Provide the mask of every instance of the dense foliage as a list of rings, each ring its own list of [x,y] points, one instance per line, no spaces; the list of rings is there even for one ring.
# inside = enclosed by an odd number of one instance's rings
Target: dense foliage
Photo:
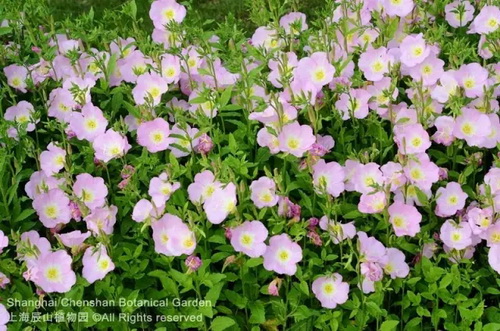
[[[111,10],[92,10],[61,20],[61,0],[2,0],[0,18],[0,329],[82,330],[86,329],[319,330],[500,330],[500,163],[498,151],[500,140],[500,1],[346,0],[308,2],[272,0],[213,2],[163,0],[118,2]]]

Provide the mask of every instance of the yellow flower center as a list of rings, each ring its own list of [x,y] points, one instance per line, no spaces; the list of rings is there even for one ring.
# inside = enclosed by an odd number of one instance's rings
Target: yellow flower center
[[[456,205],[458,202],[458,197],[455,195],[453,195],[448,198],[448,203],[451,205]]]
[[[500,232],[494,232],[496,233],[492,233],[492,235],[490,237],[491,242],[495,244],[500,243]]]
[[[297,149],[299,147],[299,143],[298,139],[294,138],[290,138],[288,141],[288,144],[287,144],[289,148],[293,150],[293,149]]]
[[[422,139],[419,137],[414,137],[411,141],[411,145],[414,147],[419,147],[422,143]]]
[[[282,250],[278,252],[278,259],[283,263],[287,262],[289,260],[290,256],[289,252],[286,250]]]
[[[57,166],[63,166],[65,161],[64,156],[60,154],[58,155],[54,158],[54,164]]]
[[[253,237],[251,235],[247,234],[243,234],[241,237],[240,242],[243,246],[250,246],[253,242]]]
[[[113,146],[109,149],[110,155],[115,156],[119,155],[121,153],[121,149],[117,146]]]
[[[49,205],[45,207],[45,215],[49,218],[54,219],[56,218],[58,214],[58,210],[56,206],[52,205]]]
[[[12,86],[17,87],[19,87],[21,85],[22,81],[19,77],[14,77],[11,82],[12,82]]]
[[[263,202],[268,203],[272,201],[272,195],[268,192],[265,193],[260,196],[260,200]]]
[[[323,71],[325,70],[319,69],[321,70],[317,70],[314,74],[314,77],[316,81],[321,81],[325,79],[326,75],[327,74]]]
[[[89,119],[85,121],[85,127],[88,129],[86,130],[92,131],[96,129],[97,127],[97,121],[94,119]]]
[[[149,94],[154,98],[157,98],[161,93],[159,88],[157,87],[153,87],[149,90]]]
[[[394,226],[398,228],[403,227],[404,225],[404,219],[401,217],[397,217],[399,216],[395,217],[394,216],[393,222]]]
[[[418,57],[422,55],[424,50],[423,49],[421,46],[418,46],[413,48],[412,52],[415,57]]]
[[[183,243],[183,245],[185,248],[189,248],[193,247],[195,243],[193,239],[190,237],[186,239],[185,239]]]
[[[164,138],[164,134],[162,132],[156,131],[151,133],[151,139],[153,143],[158,144],[162,142],[163,142]]]
[[[161,241],[164,245],[168,243],[169,240],[169,236],[165,233],[164,232],[161,236]]]
[[[424,65],[422,68],[422,74],[425,75],[430,75],[432,72],[432,66],[428,65]]]
[[[325,284],[323,288],[323,292],[327,295],[330,295],[334,293],[335,289],[335,288],[332,283],[329,283]]]
[[[108,269],[110,264],[108,259],[101,259],[101,261],[99,263],[99,268],[103,271],[107,270]]]
[[[461,233],[457,232],[454,232],[451,237],[452,241],[457,242],[459,242],[460,241],[462,237]]]
[[[61,278],[61,274],[59,269],[55,267],[50,267],[46,269],[45,274],[46,279],[52,282],[56,282],[60,280]]]
[[[415,168],[410,171],[410,175],[413,180],[421,180],[423,177],[423,173],[420,168]]]
[[[175,16],[175,12],[172,8],[168,8],[167,11],[166,9],[164,15],[167,20],[172,20]]]
[[[82,190],[82,200],[85,202],[90,202],[94,200],[94,193],[93,195],[92,191]]]
[[[491,18],[487,21],[487,25],[492,28],[494,29],[495,28],[498,26],[499,22],[496,18],[493,17]]]
[[[176,71],[173,67],[171,67],[167,68],[164,72],[165,76],[168,77],[173,77],[175,75]]]
[[[473,126],[469,123],[464,123],[461,128],[462,133],[466,135],[472,135],[474,132],[475,131]]]
[[[383,63],[382,65],[381,61],[378,61],[374,62],[372,66],[372,70],[375,72],[381,72],[384,68]]]
[[[464,87],[468,89],[470,89],[474,87],[475,85],[475,80],[472,78],[468,78],[464,80]]]

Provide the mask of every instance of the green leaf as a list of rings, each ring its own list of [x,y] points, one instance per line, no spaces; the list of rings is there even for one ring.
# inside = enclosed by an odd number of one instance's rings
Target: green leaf
[[[211,330],[215,331],[219,331],[224,330],[228,328],[233,325],[235,325],[235,321],[231,318],[224,316],[217,316],[212,322],[211,326]]]
[[[251,313],[249,320],[249,323],[256,324],[261,324],[265,322],[265,309],[263,303],[260,301],[253,301],[255,302],[251,302],[249,306]]]
[[[399,324],[399,321],[395,320],[389,320],[391,321],[386,321],[382,323],[380,327],[380,331],[388,331],[395,330],[397,325]]]

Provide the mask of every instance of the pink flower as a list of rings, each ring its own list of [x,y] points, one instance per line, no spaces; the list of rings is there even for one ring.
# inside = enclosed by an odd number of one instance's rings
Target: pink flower
[[[15,122],[20,125],[26,124],[26,131],[30,132],[35,130],[35,122],[33,118],[34,113],[34,109],[32,104],[26,101],[20,101],[19,103],[13,106],[7,108],[4,115],[4,120]]]
[[[380,168],[385,179],[384,184],[390,186],[391,193],[393,192],[406,183],[407,180],[402,167],[401,164],[393,162],[388,162]]]
[[[358,206],[358,210],[363,213],[369,214],[373,214],[382,212],[385,207],[387,202],[386,200],[386,196],[384,192],[375,192],[377,193],[362,194]]]
[[[488,253],[488,261],[491,267],[498,273],[500,273],[500,245],[496,245],[491,247]]]
[[[153,206],[151,202],[145,199],[142,199],[138,201],[134,207],[133,212],[131,217],[134,221],[138,222],[142,222],[146,220],[146,219],[150,217],[154,207]]]
[[[139,145],[143,146],[147,148],[149,152],[154,153],[160,151],[166,150],[170,145],[171,141],[168,137],[170,133],[170,130],[168,122],[161,118],[156,118],[155,120],[142,123],[137,130],[137,134],[138,140]]]
[[[0,289],[5,289],[8,284],[10,283],[10,279],[4,274],[1,271],[0,273]],[[1,320],[0,322],[0,331],[1,329]]]
[[[432,184],[437,182],[439,179],[439,167],[434,163],[430,161],[428,155],[424,154],[419,154],[416,160],[410,159],[407,164],[404,168],[404,172],[410,183],[415,185],[422,190],[426,191],[431,189]]]
[[[108,254],[105,245],[100,244],[96,247],[91,247],[87,248],[83,256],[82,261],[83,264],[82,275],[88,282],[92,284],[97,280],[102,280],[110,272],[114,270],[115,266]]]
[[[262,26],[257,28],[251,39],[251,42],[254,47],[261,47],[268,51],[279,48],[284,44],[283,40],[279,38],[277,31],[273,29],[266,27]]]
[[[337,198],[344,190],[344,181],[345,177],[344,170],[337,162],[332,162],[326,163],[322,158],[312,167],[313,171],[313,183],[316,188],[321,192],[326,192],[331,195]]]
[[[192,254],[196,247],[196,239],[194,234],[180,218],[171,214],[165,214],[161,219],[152,223],[153,237],[155,244],[155,251],[158,253],[164,254],[168,256],[179,256],[185,254],[189,255]]]
[[[499,28],[500,24],[500,8],[497,6],[484,6],[479,13],[475,18],[471,25],[469,32],[481,34],[489,34],[495,31]]]
[[[455,125],[453,129],[453,135],[457,138],[466,140],[469,146],[477,146],[481,144],[485,139],[487,135],[491,132],[491,122],[488,116],[482,113],[477,110],[470,108],[464,108],[461,115],[457,117],[455,121]]]
[[[320,301],[323,308],[334,309],[339,305],[344,303],[348,300],[349,287],[348,283],[342,281],[342,277],[339,273],[335,273],[330,276],[323,276],[315,279],[312,285],[312,290],[318,300]]]
[[[85,139],[91,142],[99,135],[104,133],[108,124],[108,122],[99,108],[94,106],[90,103],[87,103],[82,109],[81,113],[75,112],[72,113],[70,121],[69,128],[75,133],[77,138],[81,140]]]
[[[170,133],[171,137],[173,135],[182,136],[169,138],[171,139],[171,144],[169,147],[173,154],[177,157],[183,157],[189,155],[194,148],[198,147],[200,141],[200,137],[197,137],[199,130],[195,128],[192,128],[187,125],[182,127],[175,123]],[[174,146],[174,144],[177,145],[179,146]]]
[[[11,317],[9,313],[3,304],[0,303],[0,331],[6,331],[7,329],[6,325],[11,319]]]
[[[275,206],[278,202],[278,197],[275,192],[276,188],[276,183],[270,178],[266,177],[262,177],[257,180],[253,181],[250,186],[251,194],[251,199],[257,208],[271,207]]]
[[[91,209],[102,207],[105,203],[108,191],[103,179],[100,177],[94,177],[89,174],[85,173],[76,176],[76,180],[73,186],[73,190],[76,196],[81,199],[84,204]]]
[[[434,55],[429,55],[424,61],[417,65],[410,68],[409,72],[412,78],[419,81],[421,80],[424,86],[431,86],[435,84],[440,78],[444,72],[444,61],[438,58]]]
[[[394,17],[394,16],[403,17],[407,16],[412,11],[414,7],[414,3],[413,0],[380,0],[382,6],[384,10],[389,16]]]
[[[147,64],[151,65],[152,63],[151,59],[145,57],[143,53],[138,50],[134,50],[125,58],[121,59],[117,61],[117,68],[119,68],[119,78],[127,82],[131,83],[135,83],[140,75],[146,73],[148,69]]]
[[[268,147],[271,153],[271,154],[275,154],[279,153],[280,149],[279,147],[280,143],[278,139],[275,135],[271,134],[265,126],[258,131],[257,136],[257,142],[259,146],[264,147]]]
[[[55,188],[37,196],[33,202],[33,207],[36,211],[38,216],[45,227],[49,228],[53,228],[60,224],[67,224],[71,219],[71,211],[69,207],[70,200],[62,190]]]
[[[156,73],[144,73],[137,78],[136,86],[132,89],[132,94],[137,105],[142,105],[146,104],[156,106],[160,103],[162,95],[168,90],[168,86],[167,82],[163,77]]]
[[[180,58],[177,56],[169,54],[164,54],[161,59],[161,74],[164,79],[167,83],[177,83],[179,80],[181,72],[180,65]]]
[[[109,129],[104,133],[97,136],[93,142],[93,147],[95,151],[95,158],[99,160],[107,163],[112,159],[120,157],[126,154],[126,153],[131,147],[126,137],[117,132],[112,129]]]
[[[26,262],[29,268],[34,267],[37,259],[40,255],[50,252],[51,248],[50,242],[45,238],[40,236],[37,231],[33,231],[24,232],[21,236],[20,240],[16,248],[17,254],[18,259]]]
[[[438,143],[446,146],[450,146],[455,139],[453,133],[455,125],[455,121],[453,117],[449,116],[440,116],[435,120],[434,124],[437,130],[432,137],[433,140]]]
[[[496,246],[500,246],[500,222],[496,222],[496,223],[490,226],[486,231],[486,236],[487,244],[489,247]]]
[[[488,86],[488,70],[484,68],[478,63],[470,63],[462,65],[456,74],[457,79],[458,83],[464,90],[466,96],[470,98],[479,97],[483,96],[484,92],[484,88]]]
[[[409,67],[412,67],[423,62],[427,58],[430,53],[430,47],[427,46],[422,33],[416,35],[409,35],[402,40],[400,47],[401,55],[400,59],[403,64]]]
[[[485,176],[484,179],[485,184],[489,186],[492,194],[497,194],[500,190],[500,168],[492,167]]]
[[[178,189],[180,188],[180,183],[176,182],[172,183],[168,182],[168,174],[164,171],[160,176],[152,178],[150,182],[149,187],[148,193],[152,198],[153,201],[156,206],[163,206],[169,200],[171,195]]]
[[[6,77],[8,85],[18,90],[23,93],[25,93],[28,91],[26,89],[27,85],[26,81],[28,77],[28,71],[25,67],[13,64],[12,65],[6,66],[3,70]]]
[[[210,197],[206,198],[203,208],[207,216],[207,219],[213,224],[219,224],[223,222],[227,217],[231,213],[235,211],[237,202],[236,187],[233,183],[228,183],[224,188],[220,188],[216,189],[214,193]]]
[[[301,209],[300,205],[293,203],[288,197],[284,197],[280,196],[279,198],[278,215],[286,217],[295,220],[299,220],[301,215]]]
[[[173,21],[180,23],[183,21],[186,15],[186,8],[182,5],[178,4],[175,0],[157,0],[152,3],[149,13],[149,15],[154,24],[155,28],[162,30],[166,30],[165,25]]]
[[[191,255],[186,258],[185,263],[188,269],[188,272],[194,272],[200,268],[202,264],[202,262],[201,258],[195,255]]]
[[[468,196],[462,189],[459,183],[453,182],[449,182],[445,188],[442,187],[438,189],[436,193],[437,199],[436,214],[442,217],[446,217],[455,215],[457,211],[465,207],[465,202]]]
[[[396,125],[394,128],[395,135],[394,139],[398,146],[399,152],[404,155],[411,154],[415,154],[424,153],[431,145],[428,133],[424,129],[421,124],[409,124],[407,125]]]
[[[322,230],[328,231],[331,237],[334,244],[338,244],[343,241],[347,239],[351,239],[355,237],[356,233],[356,229],[353,221],[345,224],[328,219],[327,216],[323,216],[319,221],[319,225]]]
[[[268,236],[268,231],[264,225],[259,221],[246,221],[240,225],[236,227],[231,229],[231,244],[236,252],[241,252],[253,258],[259,257],[263,255],[267,247],[264,242]]]
[[[394,58],[390,55],[388,55],[386,47],[381,47],[377,49],[370,49],[360,55],[358,65],[364,75],[366,79],[374,82],[379,81],[383,79],[385,74],[389,72],[389,65],[394,62]]]
[[[294,71],[294,78],[301,81],[310,82],[318,89],[331,82],[335,73],[335,69],[328,59],[327,54],[323,52],[315,52],[309,57],[303,58],[298,62],[297,66]]]
[[[282,279],[278,278],[276,278],[269,284],[268,289],[268,294],[274,296],[279,296],[279,290],[281,286],[282,282]]]
[[[284,126],[278,137],[280,151],[291,154],[297,157],[302,157],[307,150],[309,150],[316,140],[311,127],[307,125],[301,125],[297,122],[293,122],[295,123],[288,124]]]
[[[387,261],[382,264],[385,273],[390,275],[391,279],[400,278],[405,278],[409,273],[409,266],[405,261],[405,257],[404,253],[399,250],[395,248],[387,248],[386,251]]]
[[[482,209],[475,207],[467,211],[467,220],[469,224],[474,235],[480,236],[483,239],[485,239],[485,234],[488,229],[492,223],[493,219],[493,212],[492,208]]]
[[[65,164],[66,151],[62,148],[58,147],[52,142],[47,146],[47,150],[40,154],[40,161],[41,167],[47,176],[51,176],[59,171],[64,168]]]
[[[471,237],[472,233],[471,229],[468,223],[462,222],[458,224],[451,220],[447,220],[442,226],[440,230],[440,238],[446,246],[454,249],[461,250],[471,245],[472,241]]]
[[[308,30],[308,26],[306,22],[306,15],[302,13],[298,12],[290,12],[280,18],[279,22],[280,26],[284,29],[287,34],[298,35],[302,31]]]
[[[446,20],[451,26],[455,28],[462,27],[468,24],[474,17],[474,8],[469,1],[459,1],[457,0],[445,6],[445,16]]]
[[[109,235],[113,234],[113,228],[116,221],[116,216],[118,210],[116,206],[106,206],[101,208],[97,208],[91,211],[91,213],[84,218],[88,229],[96,236],[100,235],[103,233]]]
[[[297,268],[296,264],[302,260],[302,249],[297,243],[293,242],[287,234],[282,234],[280,235],[276,235],[270,238],[268,246],[263,256],[264,260],[263,265],[266,270],[270,271],[274,271],[279,274],[284,274],[292,276],[296,273]]]
[[[381,186],[384,182],[384,178],[382,173],[379,168],[378,164],[372,162],[364,165],[360,164],[357,166],[354,174],[352,177],[352,182],[354,185],[354,190],[358,192],[363,194],[367,193],[371,193],[375,191],[377,186]],[[347,161],[346,166],[347,168]]]
[[[47,176],[44,171],[37,171],[32,173],[28,182],[25,186],[25,190],[27,195],[33,200],[37,196],[52,189],[57,188],[64,182],[64,179],[57,179],[51,176]]]
[[[188,186],[188,192],[190,201],[196,204],[199,203],[204,203],[206,199],[210,198],[217,190],[221,189],[222,184],[218,181],[216,181],[213,173],[209,169],[199,173],[194,177],[194,182]]]
[[[356,118],[361,119],[365,118],[368,114],[368,102],[371,97],[370,93],[363,89],[350,89],[349,94],[343,93],[341,94],[339,100],[335,104],[336,108],[341,111],[342,117],[343,120],[347,120],[353,117]]]
[[[0,253],[2,253],[4,248],[6,248],[7,247],[9,243],[9,239],[8,238],[4,233],[4,232],[0,230]]]
[[[53,252],[47,252],[40,256],[36,261],[36,266],[37,270],[34,281],[36,285],[40,287],[45,293],[65,293],[69,291],[76,282],[76,276],[71,268],[72,260],[66,251],[62,250],[60,250]]]
[[[61,122],[65,123],[69,122],[72,116],[72,111],[76,108],[77,104],[73,98],[73,95],[67,90],[62,88],[58,88],[51,91],[49,96],[49,100],[48,117],[54,117]]]
[[[366,233],[361,231],[357,233],[358,237],[359,247],[362,258],[365,261],[376,263],[385,263],[387,258],[386,253],[386,249],[384,245],[374,237],[368,237]]]
[[[68,233],[62,234],[58,234],[57,236],[63,244],[65,246],[72,249],[78,248],[83,245],[83,244],[87,238],[91,236],[91,233],[89,232],[82,233],[81,231],[77,230],[78,231],[73,231]]]
[[[388,211],[390,216],[389,221],[392,225],[396,236],[402,236],[407,235],[413,237],[420,232],[420,223],[422,219],[422,216],[414,206],[408,205],[398,201],[395,201],[388,209]]]

